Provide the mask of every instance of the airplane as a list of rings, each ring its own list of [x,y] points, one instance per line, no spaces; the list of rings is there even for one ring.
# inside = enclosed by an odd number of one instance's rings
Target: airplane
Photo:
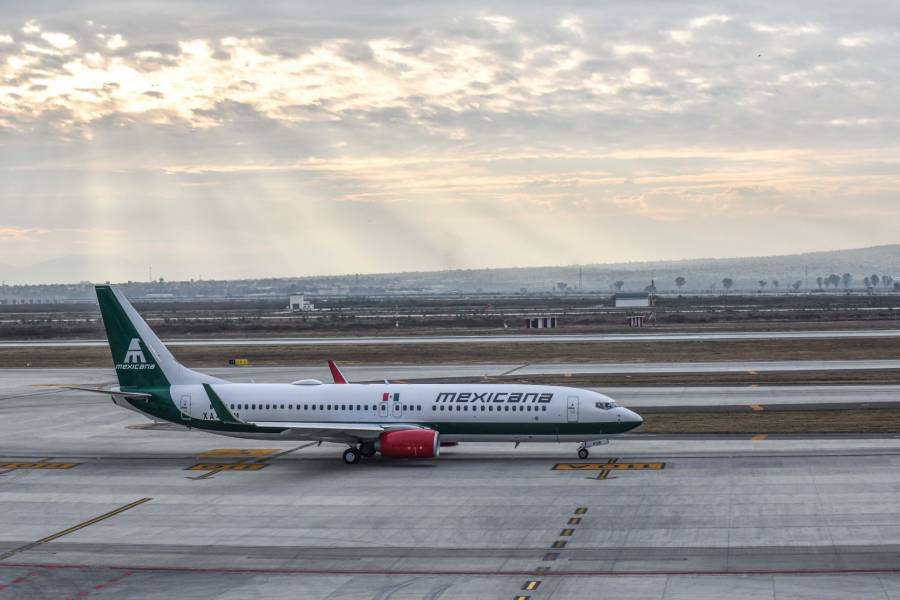
[[[106,389],[67,385],[72,389],[109,394],[113,403],[153,419],[214,434],[240,438],[274,440],[306,440],[347,445],[341,458],[349,465],[378,453],[385,458],[438,458],[441,447],[467,441],[509,442],[580,442],[577,453],[582,460],[589,457],[589,448],[607,443],[609,437],[632,430],[643,422],[640,416],[601,393],[569,387],[512,384],[451,384],[349,383],[334,363],[329,362],[335,385],[308,378],[289,384],[235,383],[194,371],[179,363],[117,287],[98,284],[95,288],[119,385]]]

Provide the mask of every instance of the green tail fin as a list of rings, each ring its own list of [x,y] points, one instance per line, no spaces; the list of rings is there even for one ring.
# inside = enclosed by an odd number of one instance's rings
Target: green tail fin
[[[118,380],[121,387],[160,387],[169,386],[178,364],[145,322],[138,314],[120,291],[110,286],[96,286],[96,292]]]

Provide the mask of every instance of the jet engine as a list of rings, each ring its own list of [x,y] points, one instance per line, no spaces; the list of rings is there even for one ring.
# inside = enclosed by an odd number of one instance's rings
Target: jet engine
[[[392,458],[431,458],[439,456],[440,443],[438,431],[429,429],[412,429],[406,430],[391,431],[382,433],[375,445],[377,450],[385,457]]]

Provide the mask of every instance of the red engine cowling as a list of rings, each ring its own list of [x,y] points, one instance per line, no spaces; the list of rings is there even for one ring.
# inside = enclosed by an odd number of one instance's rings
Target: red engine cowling
[[[431,458],[439,456],[440,441],[438,432],[430,429],[412,429],[386,432],[381,435],[376,443],[376,448],[384,457],[393,458]]]

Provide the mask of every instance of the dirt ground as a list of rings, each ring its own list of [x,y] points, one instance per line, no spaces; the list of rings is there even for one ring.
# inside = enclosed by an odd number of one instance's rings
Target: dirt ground
[[[740,433],[753,434],[828,433],[896,433],[900,427],[900,409],[877,409],[819,410],[757,412],[650,413],[643,415],[644,423],[635,433],[732,434]]]
[[[361,345],[210,347],[172,347],[173,354],[186,365],[196,367],[226,366],[231,358],[247,358],[252,365],[276,366],[317,365],[331,359],[347,364],[431,364],[569,362],[610,362],[614,363],[724,361],[835,360],[900,359],[900,343],[894,338],[865,339],[702,341],[631,342],[623,343],[596,342],[574,343],[513,343]],[[45,367],[101,367],[113,365],[108,347],[82,348],[0,348],[0,368]]]

